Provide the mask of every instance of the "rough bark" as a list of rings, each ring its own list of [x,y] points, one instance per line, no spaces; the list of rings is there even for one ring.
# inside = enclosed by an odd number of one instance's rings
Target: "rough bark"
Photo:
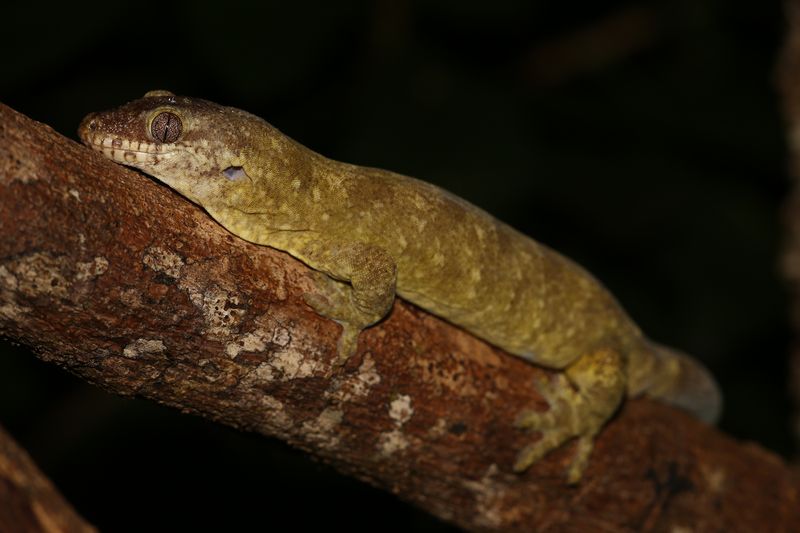
[[[314,314],[302,301],[303,292],[311,289],[309,269],[285,254],[239,240],[217,225],[200,209],[145,176],[112,163],[6,107],[0,106],[0,333],[32,348],[37,355],[113,392],[147,398],[233,426],[281,438],[346,473],[390,491],[448,521],[473,530],[639,531],[690,528],[694,531],[789,531],[800,522],[799,485],[779,458],[755,446],[740,444],[682,412],[645,400],[630,401],[600,435],[585,478],[576,488],[565,485],[564,472],[572,447],[556,451],[521,476],[510,471],[516,451],[533,438],[511,426],[517,412],[525,408],[547,409],[534,387],[544,371],[500,351],[409,304],[398,301],[388,319],[362,334],[359,353],[344,368],[333,365],[339,326]]]
[[[790,173],[794,180],[794,185],[784,208],[784,220],[786,228],[785,245],[782,264],[784,274],[788,282],[792,298],[792,307],[790,315],[791,324],[795,332],[795,340],[790,362],[789,387],[795,404],[794,417],[794,430],[796,449],[800,451],[800,253],[800,185],[800,115],[800,1],[794,0],[786,2],[786,12],[789,25],[789,31],[782,53],[779,71],[779,86],[782,93],[784,114],[790,159],[789,164]]]
[[[27,454],[13,440],[4,430],[0,427],[0,531],[22,533],[95,533],[96,529],[84,521],[64,499],[45,476],[41,473]]]

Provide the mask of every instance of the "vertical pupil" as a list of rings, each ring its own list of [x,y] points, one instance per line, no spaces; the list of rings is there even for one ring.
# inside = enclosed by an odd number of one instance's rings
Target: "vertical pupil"
[[[167,140],[166,139],[168,138],[170,130],[172,126],[173,121],[171,116],[167,115],[166,123],[164,129],[162,142]]]
[[[164,140],[166,141],[171,131],[174,126],[173,125],[175,122],[172,118],[171,116],[167,115],[167,126],[164,130]]]
[[[151,127],[151,133],[153,138],[160,142],[167,143],[171,143],[176,141],[182,132],[182,125],[179,117],[172,113],[168,112],[163,112],[156,116],[153,121]]]

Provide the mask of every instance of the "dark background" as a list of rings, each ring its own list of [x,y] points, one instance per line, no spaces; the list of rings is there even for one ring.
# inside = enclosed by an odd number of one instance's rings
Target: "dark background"
[[[792,454],[786,376],[788,344],[787,301],[778,268],[781,239],[780,207],[788,188],[783,134],[773,73],[784,27],[778,2],[731,0],[612,1],[568,2],[555,0],[427,1],[293,0],[244,5],[192,1],[148,5],[141,2],[24,3],[2,8],[0,100],[72,138],[83,114],[117,105],[158,87],[250,110],[310,147],[332,158],[390,169],[431,181],[451,190],[582,263],[606,283],[651,337],[697,355],[715,372],[727,397],[722,429],[739,439],[752,440],[787,457]],[[24,349],[0,343],[0,420],[86,518],[108,532],[224,529],[234,531],[343,526],[358,530],[447,530],[445,526],[389,496],[341,476],[280,443],[229,429],[145,401],[119,399],[35,359]]]

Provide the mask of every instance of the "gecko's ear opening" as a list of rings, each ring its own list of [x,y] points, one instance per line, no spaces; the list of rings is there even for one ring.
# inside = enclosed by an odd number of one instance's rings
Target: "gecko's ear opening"
[[[156,97],[164,97],[175,96],[172,92],[165,90],[151,90],[153,91],[148,91],[144,96],[145,98]]]
[[[237,181],[243,179],[250,179],[243,167],[239,166],[232,166],[222,170],[225,177],[232,181]]]

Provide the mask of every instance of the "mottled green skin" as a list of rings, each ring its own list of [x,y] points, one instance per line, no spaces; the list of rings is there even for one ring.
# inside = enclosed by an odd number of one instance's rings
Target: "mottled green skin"
[[[396,294],[513,354],[549,368],[566,370],[557,382],[539,384],[552,409],[546,413],[522,413],[517,423],[543,432],[543,438],[522,452],[515,467],[520,470],[569,438],[581,437],[581,446],[569,473],[572,481],[578,480],[590,454],[592,438],[616,409],[624,394],[649,393],[690,409],[706,418],[713,418],[719,408],[718,392],[701,367],[647,341],[614,299],[591,275],[568,259],[529,238],[467,202],[431,184],[391,172],[332,161],[296,143],[259,118],[236,109],[158,91],[114,110],[88,116],[79,129],[83,140],[112,159],[144,170],[204,207],[221,224],[240,238],[286,251],[319,272],[317,292],[306,299],[319,312],[344,326],[338,352],[344,360],[356,349],[358,333],[387,315]],[[153,118],[166,110],[179,118],[184,129],[174,143],[158,143],[150,130]],[[232,167],[242,167],[230,179]]]

